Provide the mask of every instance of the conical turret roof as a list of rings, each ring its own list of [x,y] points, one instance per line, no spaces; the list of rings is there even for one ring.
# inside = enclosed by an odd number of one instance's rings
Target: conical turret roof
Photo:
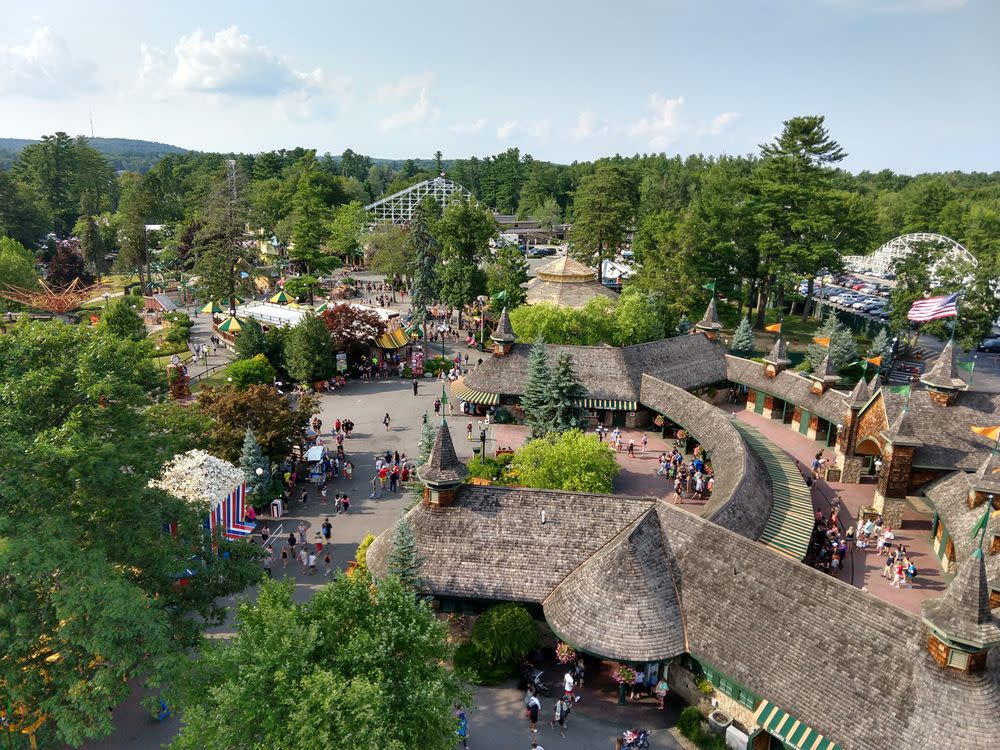
[[[992,615],[989,605],[989,589],[984,558],[981,550],[976,548],[967,561],[960,564],[958,572],[942,598],[925,601],[922,606],[923,619],[934,628],[952,640],[964,642],[978,648],[985,648],[1000,644],[1000,627]]]
[[[714,294],[701,320],[696,323],[696,328],[700,330],[718,331],[723,327],[718,317],[716,299]]]
[[[457,457],[449,429],[446,423],[442,420],[442,424],[438,427],[430,454],[426,463],[418,468],[416,473],[420,481],[430,486],[441,485],[457,485],[464,481],[468,473],[468,469]]]
[[[829,354],[826,355],[817,369],[810,375],[813,379],[826,383],[835,382],[840,379],[833,367]]]
[[[1000,455],[994,452],[990,454],[975,473],[970,479],[971,486],[977,491],[1000,495]]]
[[[880,373],[876,375],[871,382],[870,382],[868,386],[872,396],[876,395],[880,391],[882,387],[882,382]]]
[[[930,387],[942,390],[963,390],[967,388],[967,384],[958,376],[957,359],[957,353],[953,341],[949,341],[932,368],[920,378],[921,382]]]
[[[491,336],[492,340],[498,343],[511,343],[515,341],[516,337],[511,325],[507,308],[504,307],[497,325]]]
[[[779,335],[768,355],[764,359],[765,363],[776,364],[774,365],[782,364],[786,365],[791,363],[791,360],[788,358],[784,341],[780,334]]]
[[[850,395],[849,403],[851,407],[861,408],[867,404],[870,399],[872,394],[863,376],[855,386]]]

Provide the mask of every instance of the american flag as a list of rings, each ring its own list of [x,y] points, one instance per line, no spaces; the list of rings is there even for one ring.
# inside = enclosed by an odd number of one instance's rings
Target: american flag
[[[958,293],[945,296],[934,297],[920,300],[915,302],[908,313],[908,320],[915,322],[923,322],[957,315],[957,303]]]
[[[216,527],[220,527],[224,537],[228,539],[237,539],[249,536],[256,525],[251,522],[244,521],[245,501],[246,492],[245,484],[241,484],[214,507],[210,513],[207,525],[210,531],[214,531]]]

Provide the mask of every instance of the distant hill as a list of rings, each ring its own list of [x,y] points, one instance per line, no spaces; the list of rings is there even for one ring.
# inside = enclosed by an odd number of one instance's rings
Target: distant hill
[[[134,139],[96,137],[87,139],[91,146],[104,155],[118,171],[127,171],[146,172],[165,155],[187,153],[189,150],[168,144]],[[8,168],[25,146],[39,142],[36,140],[9,138],[0,138],[0,168]]]

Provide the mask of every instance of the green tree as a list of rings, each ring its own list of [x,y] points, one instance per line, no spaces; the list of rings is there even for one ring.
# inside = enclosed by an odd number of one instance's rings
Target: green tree
[[[810,344],[807,350],[807,355],[813,371],[817,369],[828,354],[834,370],[838,371],[858,359],[857,344],[853,335],[849,329],[841,323],[836,314],[831,311],[822,325],[816,332],[814,338],[830,338],[829,346],[825,346],[817,343]]]
[[[18,179],[9,171],[0,168],[0,236],[6,235],[30,247],[35,247],[51,227],[51,220],[42,205],[42,201],[25,183]]]
[[[328,246],[333,253],[345,260],[355,259],[360,255],[361,239],[370,218],[361,201],[353,201],[335,209],[329,228],[329,237]]]
[[[525,415],[525,423],[529,426],[532,436],[537,438],[548,434],[551,428],[550,402],[548,392],[551,375],[548,363],[548,357],[546,345],[544,339],[538,337],[532,346],[529,359],[529,368],[528,377],[520,403]]]
[[[730,346],[730,350],[734,355],[746,358],[752,356],[755,346],[755,341],[753,331],[748,317],[743,317],[740,321],[734,333]]]
[[[198,287],[203,299],[220,300],[231,313],[235,313],[237,296],[246,294],[252,290],[252,279],[256,258],[254,247],[245,236],[247,209],[245,198],[246,178],[236,166],[230,166],[225,177],[214,182],[203,209],[201,225],[195,236],[195,251],[198,257],[193,270],[199,276]]]
[[[299,301],[306,301],[312,304],[314,300],[314,295],[322,290],[322,285],[318,278],[313,275],[305,274],[288,278],[285,283],[285,291],[294,297]]]
[[[254,385],[268,385],[274,382],[277,374],[274,368],[268,361],[263,353],[259,353],[249,359],[238,359],[229,364],[225,371],[228,380],[234,388],[242,390]]]
[[[197,402],[201,412],[211,420],[207,429],[208,445],[212,453],[232,462],[239,462],[246,430],[252,429],[265,455],[273,461],[279,461],[289,454],[293,445],[301,444],[305,438],[305,424],[319,409],[318,401],[312,396],[299,397],[295,408],[272,387],[267,385],[252,385],[245,389],[206,387],[199,392]]]
[[[562,216],[561,208],[555,198],[547,197],[531,211],[531,215],[538,223],[541,228],[550,231],[561,222]]]
[[[887,329],[881,326],[873,339],[866,353],[866,357],[870,358],[881,357],[887,365],[892,349],[892,343]]]
[[[522,605],[514,603],[505,603],[490,608],[477,619],[473,627],[471,640],[484,655],[495,664],[513,664],[538,647],[540,639],[537,625],[528,610]]]
[[[645,293],[636,287],[627,286],[623,291],[614,309],[614,343],[619,346],[625,346],[647,342],[665,337],[664,323],[660,310],[650,294]]]
[[[582,262],[589,264],[599,264],[601,260],[613,258],[625,241],[636,212],[637,197],[632,177],[622,165],[610,162],[601,162],[593,173],[583,178],[576,192],[574,202],[573,223],[570,235],[570,247],[572,255]]]
[[[29,289],[37,287],[37,275],[34,269],[34,264],[27,250],[15,240],[5,237],[0,237],[0,289],[4,289],[14,286]],[[15,304],[0,299],[0,304],[9,307]]]
[[[257,441],[252,429],[248,427],[245,433],[239,464],[245,478],[247,493],[251,495],[258,494],[270,487],[271,481],[270,463],[263,453],[260,445]],[[256,473],[260,468],[261,474]]]
[[[434,233],[442,249],[439,290],[440,297],[443,301],[459,310],[459,325],[461,325],[461,310],[485,291],[486,279],[479,266],[487,253],[489,240],[496,235],[496,223],[490,210],[472,200],[462,197],[451,201],[444,210],[442,217],[435,225]]]
[[[414,276],[416,260],[415,248],[408,238],[408,233],[405,228],[397,225],[381,225],[367,235],[364,241],[369,268],[376,273],[382,274],[389,279],[397,277],[403,280]]]
[[[269,357],[271,348],[266,336],[259,326],[252,321],[247,321],[241,328],[235,343],[235,359],[240,360],[248,360],[258,355],[263,355],[271,361],[272,366],[276,365]]]
[[[328,236],[327,225],[329,211],[322,198],[319,176],[314,154],[311,152],[304,160],[293,200],[294,209],[291,237],[293,243],[289,251],[289,257],[298,262],[306,274],[323,273],[334,266],[336,259],[324,252],[324,244]]]
[[[610,447],[597,439],[596,435],[583,433],[579,430],[571,430],[560,434],[551,434],[543,438],[533,439],[516,451],[510,465],[515,484],[527,487],[582,492],[609,493],[613,491],[613,479],[618,473],[620,468]]]
[[[424,587],[424,583],[421,572],[424,561],[418,550],[414,533],[412,526],[405,516],[397,521],[394,529],[391,552],[387,561],[387,570],[389,575],[395,577],[409,590],[418,592]]]
[[[298,324],[289,330],[285,338],[285,365],[290,377],[301,383],[310,383],[330,377],[335,372],[335,359],[330,335],[323,321],[312,313],[308,313]]]
[[[205,420],[195,409],[155,403],[162,377],[150,360],[148,346],[93,327],[24,321],[0,338],[0,378],[10,390],[0,402],[4,439],[0,443],[0,540],[0,653],[0,676],[4,707],[24,706],[47,715],[38,737],[40,745],[52,747],[109,734],[113,728],[111,710],[127,696],[134,681],[157,676],[185,650],[196,643],[205,625],[219,623],[223,609],[219,601],[256,581],[261,572],[250,544],[219,539],[219,558],[203,533],[204,510],[148,485],[174,453],[201,446]],[[194,569],[187,586],[176,586],[178,571]],[[163,532],[166,523],[176,523],[177,535]]]
[[[493,310],[498,313],[504,308],[513,309],[524,304],[526,293],[522,285],[528,281],[528,264],[520,250],[513,244],[501,244],[486,267],[486,292],[491,297]]]
[[[100,321],[100,327],[118,338],[140,341],[147,337],[147,331],[143,320],[129,302],[123,299],[109,301],[103,312]]]
[[[367,551],[371,544],[376,538],[373,534],[367,534],[358,546],[355,553],[354,558],[356,565],[351,575],[366,580],[370,580],[370,571],[367,564]]]
[[[100,219],[95,215],[96,207],[90,193],[85,193],[81,199],[81,213],[73,229],[73,233],[79,240],[81,254],[88,266],[99,278],[107,271],[106,250],[103,234],[98,223]]]
[[[547,392],[548,406],[546,410],[551,418],[549,432],[561,433],[571,429],[579,429],[582,423],[583,412],[577,402],[586,396],[586,391],[577,380],[573,367],[572,355],[565,350],[559,354],[551,373],[551,378]]]
[[[428,195],[418,206],[413,213],[408,236],[409,251],[414,259],[411,292],[412,306],[417,319],[422,320],[430,306],[437,298],[439,291],[439,282],[437,268],[439,260],[439,247],[434,235],[434,228],[440,217],[440,208],[434,199]]]
[[[364,576],[339,576],[303,604],[294,603],[292,583],[264,582],[256,603],[241,604],[235,636],[227,641],[206,641],[199,658],[189,661],[175,700],[185,720],[171,747],[177,750],[232,747],[319,748],[451,750],[455,743],[454,704],[467,702],[468,697],[456,676],[445,666],[449,655],[445,628],[426,604],[414,602],[413,594],[393,578],[372,587]],[[253,711],[254,720],[249,722],[240,706]]]

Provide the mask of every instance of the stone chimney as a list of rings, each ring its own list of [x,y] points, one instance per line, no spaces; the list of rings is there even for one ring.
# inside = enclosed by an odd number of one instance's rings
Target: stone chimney
[[[881,433],[888,443],[883,454],[883,466],[879,473],[873,506],[884,518],[887,526],[895,529],[901,527],[904,508],[909,490],[914,450],[923,444],[915,432],[910,414],[905,408],[893,419],[888,428]]]
[[[941,668],[968,674],[983,673],[990,651],[1000,644],[1000,627],[992,614],[989,604],[989,589],[983,552],[977,547],[968,560],[961,564],[955,577],[943,597],[922,602],[922,619],[928,627],[927,648],[934,660]]]
[[[427,462],[418,468],[416,472],[418,479],[424,484],[423,501],[425,505],[433,507],[448,507],[453,503],[456,492],[469,473],[467,468],[457,457],[448,426],[443,419],[441,424],[437,429],[434,442]]]
[[[765,369],[765,375],[772,378],[785,369],[791,364],[791,360],[787,357],[786,347],[780,333],[768,355],[764,357]]]
[[[808,376],[814,382],[811,389],[814,394],[821,395],[839,381],[839,377],[833,368],[829,353],[823,360],[817,369]]]
[[[717,340],[719,332],[723,327],[717,313],[716,299],[714,294],[702,318],[695,325],[692,333],[702,333],[711,340]]]
[[[947,406],[953,403],[959,391],[965,391],[968,387],[967,383],[958,376],[957,359],[957,353],[953,341],[949,341],[932,368],[921,377],[920,381],[927,386],[930,399],[933,403],[939,406]]]
[[[509,354],[516,340],[516,336],[510,323],[508,312],[506,306],[502,312],[498,323],[491,337],[493,344],[493,355],[499,357]]]

